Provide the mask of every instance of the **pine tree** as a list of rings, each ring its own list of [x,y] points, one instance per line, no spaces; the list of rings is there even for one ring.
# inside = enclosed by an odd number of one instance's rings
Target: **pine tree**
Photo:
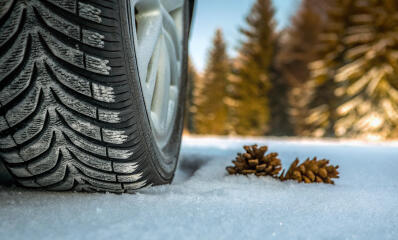
[[[319,35],[323,29],[326,19],[326,12],[329,7],[331,0],[303,0],[299,9],[293,17],[291,21],[291,26],[283,33],[281,41],[282,47],[278,56],[278,61],[282,66],[286,77],[292,84],[297,85],[308,81],[310,74],[307,65],[312,61],[316,60],[318,52],[314,51],[314,47],[318,42]]]
[[[390,138],[394,136],[398,126],[398,2],[394,0],[355,0],[351,9],[348,25],[345,29],[342,40],[345,48],[343,55],[344,62],[336,68],[335,82],[339,83],[341,86],[335,90],[336,95],[340,98],[342,103],[337,109],[337,119],[334,129],[337,136]]]
[[[322,32],[319,36],[319,40],[315,48],[320,59],[309,64],[310,70],[310,80],[306,83],[306,87],[310,95],[308,103],[309,111],[304,121],[305,131],[303,134],[318,137],[326,136],[331,137],[335,136],[334,130],[334,126],[337,119],[336,110],[339,103],[338,99],[335,94],[335,89],[339,88],[339,83],[335,81],[336,70],[345,63],[344,56],[346,49],[343,40],[345,29],[347,28],[350,16],[353,12],[353,4],[355,0],[335,0],[327,12],[327,22]]]
[[[203,76],[198,83],[196,92],[194,93],[195,97],[196,112],[195,113],[195,128],[197,133],[202,134],[209,134],[222,135],[228,133],[228,109],[225,100],[227,93],[228,80],[230,72],[230,64],[226,49],[226,45],[223,38],[222,32],[219,28],[215,34],[212,47],[210,51],[207,65]]]
[[[311,100],[312,112],[306,120],[311,126],[308,130],[320,136],[371,137],[387,138],[396,136],[396,131],[398,124],[398,41],[397,37],[398,31],[398,3],[393,0],[336,0],[336,5],[328,14],[329,23],[327,29],[321,36],[319,47],[323,52],[323,58],[311,64],[312,70],[312,78],[311,83],[314,87],[314,94]]]
[[[257,0],[254,4],[249,15],[246,18],[247,27],[239,29],[241,33],[245,38],[240,47],[239,51],[239,55],[234,65],[234,76],[232,80],[233,87],[231,91],[233,102],[232,114],[231,115],[234,129],[237,134],[248,135],[263,135],[267,133],[269,129],[268,125],[270,117],[269,100],[267,95],[271,86],[269,78],[269,70],[273,54],[273,42],[275,35],[275,23],[273,19],[274,11],[269,0]]]
[[[187,84],[187,92],[185,104],[184,128],[184,131],[191,133],[195,133],[194,119],[196,108],[194,102],[194,90],[197,83],[199,77],[197,72],[190,58],[189,57],[188,62]]]
[[[303,0],[300,8],[296,14],[292,19],[292,23],[290,27],[281,33],[279,44],[281,45],[280,50],[277,57],[277,61],[286,83],[290,86],[287,99],[289,104],[288,110],[291,124],[292,124],[296,135],[304,135],[306,131],[306,125],[304,119],[309,114],[308,104],[310,99],[312,88],[307,83],[310,77],[310,71],[308,67],[309,63],[317,59],[318,52],[314,47],[318,43],[318,39],[327,19],[326,11],[328,10],[333,0]]]

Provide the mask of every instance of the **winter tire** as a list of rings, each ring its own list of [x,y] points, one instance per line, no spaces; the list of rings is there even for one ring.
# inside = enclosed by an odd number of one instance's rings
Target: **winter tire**
[[[181,139],[187,60],[187,40],[189,28],[190,8],[188,1],[180,0],[0,0],[0,166],[0,174],[6,172],[16,183],[26,187],[60,191],[65,190],[88,191],[129,192],[146,186],[170,183],[174,175],[178,157]]]

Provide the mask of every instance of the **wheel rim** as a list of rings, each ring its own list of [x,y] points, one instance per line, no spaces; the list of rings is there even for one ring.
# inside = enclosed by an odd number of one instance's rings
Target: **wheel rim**
[[[132,22],[135,47],[138,69],[146,110],[151,123],[151,128],[157,144],[161,148],[165,147],[170,137],[173,130],[177,111],[177,107],[181,81],[180,79],[182,63],[183,29],[183,10],[184,0],[132,0],[131,8],[133,23]]]

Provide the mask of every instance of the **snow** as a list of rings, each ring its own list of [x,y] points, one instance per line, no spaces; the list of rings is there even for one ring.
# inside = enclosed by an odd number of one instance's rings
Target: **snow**
[[[173,185],[149,188],[132,195],[39,192],[17,188],[0,187],[0,239],[110,239],[201,239],[394,239],[398,239],[398,142],[368,142],[323,140],[277,139],[252,138],[246,139],[206,137],[208,138],[187,137],[184,141],[180,163]],[[285,168],[297,157],[303,160],[307,157],[316,156],[330,159],[331,163],[340,165],[341,178],[336,180],[336,185],[314,184],[307,185],[290,182],[279,182],[274,179],[239,176],[227,176],[225,169],[243,145],[253,143],[269,145],[271,151],[279,152]]]

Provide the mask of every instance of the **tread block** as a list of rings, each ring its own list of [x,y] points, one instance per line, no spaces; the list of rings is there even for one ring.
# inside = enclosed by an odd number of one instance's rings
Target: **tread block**
[[[146,180],[142,180],[144,181],[140,181],[135,183],[125,183],[124,185],[124,189],[129,190],[137,190],[141,188],[146,187],[144,186],[148,183],[147,182]]]
[[[96,179],[97,180],[103,181],[107,181],[116,182],[117,180],[116,175],[111,173],[102,172],[102,171],[95,170],[91,168],[86,167],[83,165],[75,162],[73,165],[82,172],[85,176]]]
[[[40,185],[36,183],[34,179],[17,179],[17,183],[18,182],[23,186],[33,188],[37,188],[41,187]]]
[[[54,186],[46,187],[46,189],[53,191],[65,191],[73,189],[75,184],[76,179],[73,177],[69,175],[68,175],[62,180],[63,181],[58,183]]]
[[[122,144],[128,141],[129,136],[128,136],[124,130],[114,130],[102,128],[102,132],[103,140],[106,142],[116,144]]]
[[[118,182],[126,183],[130,183],[135,182],[142,179],[143,175],[143,173],[136,173],[138,174],[122,175],[118,175],[117,178]]]
[[[52,147],[50,154],[47,156],[41,159],[39,160],[41,161],[36,161],[32,163],[28,164],[27,168],[30,170],[28,171],[35,175],[41,174],[47,172],[52,169],[56,166],[59,158],[59,154],[60,148],[58,147],[54,147],[53,149]]]
[[[105,109],[99,108],[98,111],[98,120],[110,123],[118,123],[122,122],[122,119],[121,112],[117,111],[112,111]],[[0,123],[1,125],[1,121]]]
[[[12,174],[16,175],[18,177],[22,177],[20,178],[27,177],[31,177],[33,176],[26,168],[22,167],[9,167],[9,171],[10,170]]]
[[[128,108],[124,108],[126,109],[115,111],[117,110],[110,110],[102,108],[98,108],[98,120],[110,123],[119,123],[124,122],[129,120],[133,120],[133,118],[131,118],[132,113],[132,109]],[[131,124],[130,127],[135,130],[136,129],[135,126],[136,122],[134,120],[133,123],[129,123]]]
[[[86,3],[79,2],[79,16],[86,19],[99,23],[103,22],[102,21],[102,18],[100,17],[101,11],[102,13],[101,9],[95,7],[89,4],[84,4]]]
[[[62,162],[61,163],[54,171],[36,178],[36,182],[40,185],[45,187],[46,186],[47,186],[59,183],[64,179],[66,178],[67,170],[67,165],[64,161],[60,160]]]
[[[10,135],[6,135],[8,136],[2,137],[0,135],[0,149],[4,148],[3,149],[15,147],[16,145],[14,141]]]
[[[123,190],[122,184],[120,183],[115,183],[105,182],[93,179],[92,178],[82,177],[84,180],[94,187],[96,187],[109,190]]]
[[[44,40],[46,45],[50,48],[51,52],[60,59],[61,59],[74,65],[83,69],[84,69],[84,53],[81,51],[70,47],[58,40],[54,37],[51,36],[47,33],[43,34],[43,33],[39,35],[42,36]]]
[[[27,168],[21,167],[9,167],[9,168],[12,173],[13,174],[18,177],[32,177],[33,175],[27,170],[25,169]]]
[[[106,157],[107,155],[107,151],[106,147],[96,144],[95,144],[80,137],[75,134],[69,130],[68,129],[64,129],[63,132],[71,141],[73,144],[81,149],[83,149],[94,154],[100,155]]]
[[[110,172],[112,171],[112,164],[110,161],[101,159],[85,153],[79,150],[75,147],[68,145],[66,148],[69,150],[70,154],[74,156],[76,159],[84,164],[97,169]]]
[[[14,2],[14,0],[9,0],[5,1],[1,1],[0,4],[0,19],[9,11],[11,7]]]
[[[76,13],[77,9],[76,0],[45,0],[49,2],[50,2],[59,7],[63,9],[72,13]]]
[[[45,152],[50,150],[51,148],[52,143],[56,141],[54,131],[50,128],[46,129],[44,133],[40,136],[38,140],[37,140],[32,143],[22,146],[19,152],[22,158],[26,160],[31,159],[37,157]]]
[[[95,106],[89,103],[82,101],[71,95],[62,90],[62,89],[55,84],[54,83],[51,87],[56,96],[55,97],[59,99],[61,104],[68,108],[78,112],[89,117],[96,119],[96,116],[97,110]]]
[[[0,116],[0,132],[4,130],[8,129],[8,125],[5,118],[2,116]]]
[[[15,34],[22,23],[22,15],[25,8],[22,4],[18,4],[15,9],[16,10],[12,11],[10,16],[6,21],[0,28],[0,46],[1,46],[11,38]],[[5,2],[11,2],[12,1],[7,1],[3,2],[0,2],[0,18],[1,16],[1,12],[4,11],[2,8],[1,4],[7,4]]]
[[[82,32],[83,38],[83,43],[87,44],[88,45],[99,48],[104,48],[105,46],[105,42],[102,40],[106,37],[105,36],[99,33],[85,29],[84,28]]]
[[[20,155],[15,151],[11,151],[13,152],[0,152],[0,155],[5,162],[13,164],[14,163],[23,163],[24,161]]]
[[[45,116],[41,115],[38,116],[40,117],[35,117],[35,119],[33,120],[22,128],[23,129],[18,129],[14,135],[13,135],[15,140],[18,144],[22,144],[32,138],[36,136],[43,130],[44,126],[43,123],[44,125]]]
[[[17,43],[13,45],[9,51],[1,58],[0,59],[0,84],[4,79],[7,75],[8,75],[14,70],[24,61],[24,57],[28,43],[27,38],[26,39],[27,34],[22,34],[17,38]]]
[[[57,110],[58,112],[66,122],[70,128],[91,138],[101,141],[101,128],[93,124],[82,119],[80,119],[74,116],[64,109],[62,108],[58,108]]]
[[[109,62],[109,60],[103,59],[89,55],[87,53],[85,62],[86,66],[86,69],[92,72],[97,73],[104,75],[110,75],[111,68],[112,67],[108,66]]]
[[[49,27],[54,29],[64,34],[69,37],[71,37],[77,40],[81,40],[80,31],[80,27],[61,17],[50,10],[37,0],[30,0],[32,1],[32,5],[38,10],[39,14],[39,15]]]
[[[24,90],[26,89],[31,81],[31,77],[33,73],[33,64],[29,64],[30,66],[25,67],[23,71],[19,74],[19,76],[14,79],[11,83],[6,85],[0,92],[0,104],[5,105],[15,98],[17,96]]]
[[[109,103],[115,102],[116,97],[115,95],[114,88],[112,87],[101,85],[94,83],[92,85],[93,92],[93,96],[96,100]]]
[[[47,59],[46,62],[47,65],[61,83],[71,89],[84,95],[92,97],[91,96],[91,94],[90,81],[82,77],[72,73],[69,71],[61,67],[56,63],[50,59]]]
[[[28,122],[15,132],[13,136],[17,144],[22,144],[27,141],[39,134],[43,129],[46,126],[44,126],[46,119],[47,113],[47,109],[45,109],[41,108],[40,112],[36,115],[33,117],[32,121]]]
[[[113,165],[113,170],[118,173],[123,173],[130,174],[135,172],[138,167],[138,163],[134,162],[125,163],[121,162],[114,162]]]
[[[134,153],[135,152],[131,149],[119,149],[108,147],[108,157],[112,158],[125,160],[130,158]]]
[[[15,106],[7,111],[6,114],[6,119],[11,127],[22,121],[34,112],[39,102],[40,95],[41,89],[38,87],[34,87],[27,95],[24,99]]]

